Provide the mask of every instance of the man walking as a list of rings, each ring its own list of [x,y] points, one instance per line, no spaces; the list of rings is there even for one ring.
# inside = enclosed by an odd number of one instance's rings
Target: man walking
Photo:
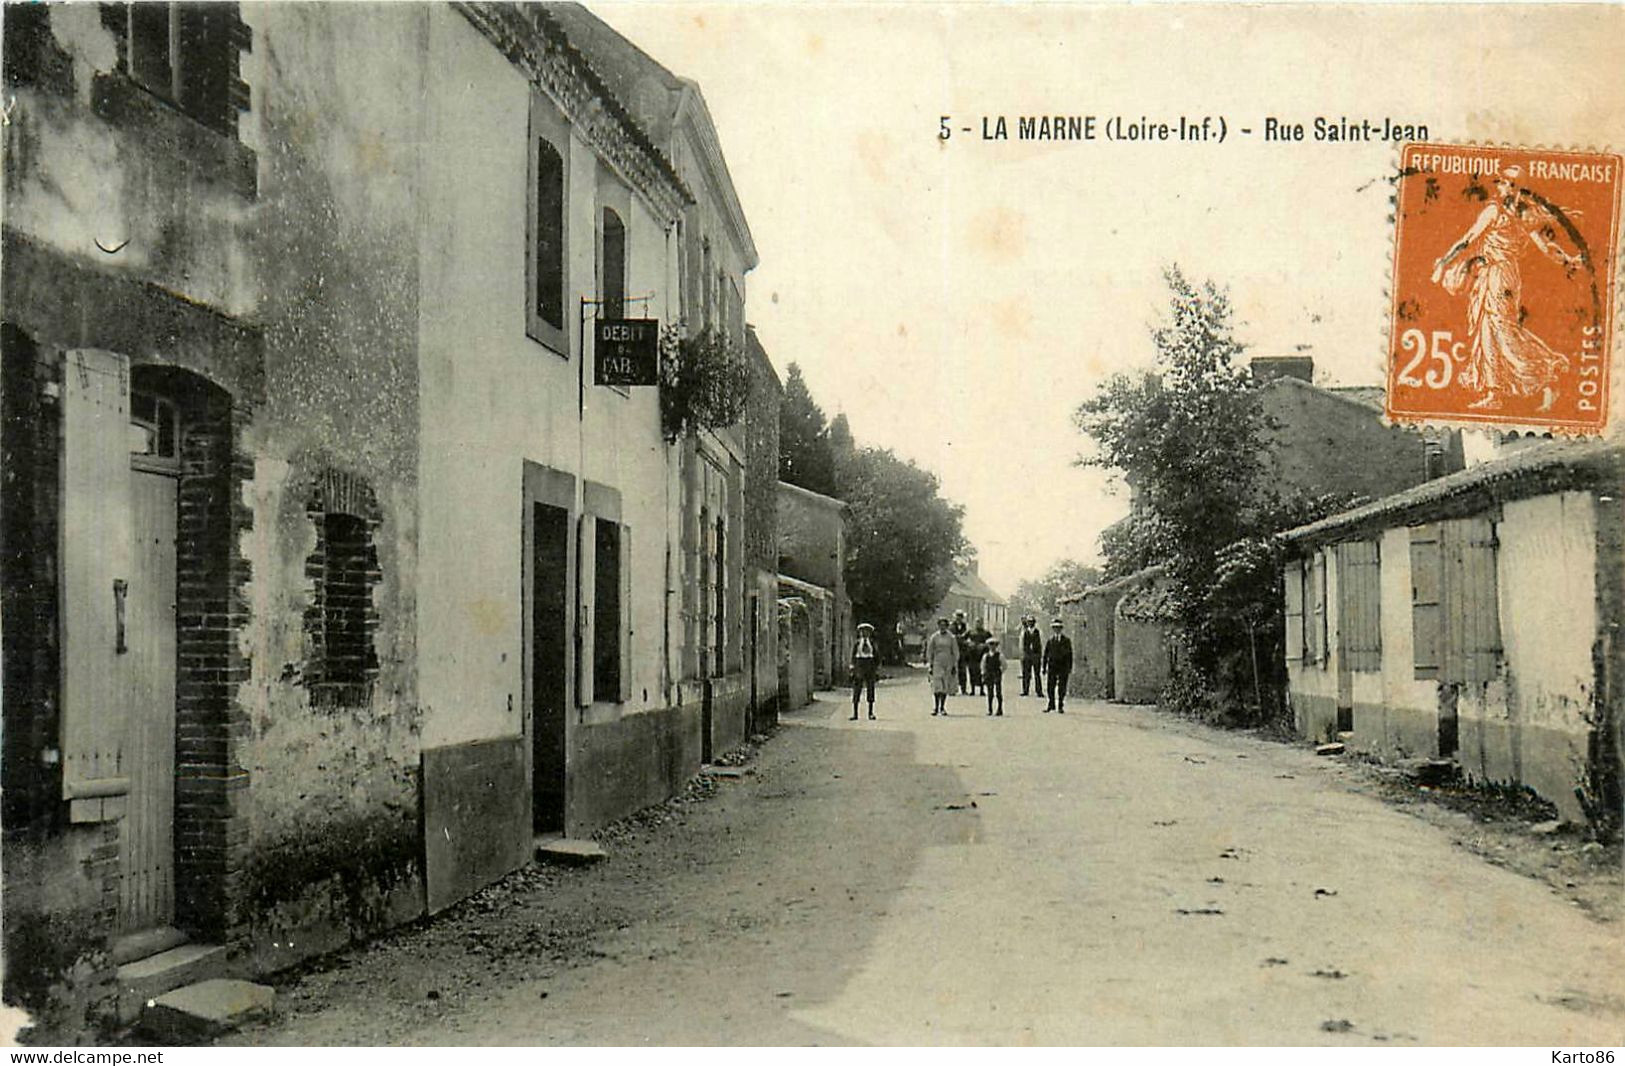
[[[1052,635],[1045,644],[1042,656],[1043,672],[1047,677],[1050,688],[1049,703],[1045,710],[1047,714],[1052,709],[1064,715],[1064,703],[1068,677],[1072,666],[1073,652],[1069,638],[1064,633],[1062,620],[1058,618],[1051,622]]]
[[[1035,617],[1028,615],[1023,618],[1023,627],[1021,635],[1022,695],[1028,696],[1030,683],[1036,683],[1037,688],[1036,695],[1040,698],[1044,697],[1042,674],[1042,657],[1044,642],[1042,633],[1038,630]]]

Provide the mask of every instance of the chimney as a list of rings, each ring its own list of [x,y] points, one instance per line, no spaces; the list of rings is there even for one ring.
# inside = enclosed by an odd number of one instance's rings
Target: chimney
[[[1314,366],[1313,357],[1305,354],[1286,356],[1254,356],[1250,362],[1250,368],[1255,380],[1261,383],[1284,377],[1296,378],[1305,382],[1312,382]]]

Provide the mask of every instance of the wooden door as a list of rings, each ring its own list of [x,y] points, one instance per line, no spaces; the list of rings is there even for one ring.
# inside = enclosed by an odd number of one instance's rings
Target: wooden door
[[[568,511],[541,503],[532,503],[532,557],[530,591],[531,631],[533,782],[533,826],[537,832],[561,832],[565,827],[567,667],[571,647],[568,620],[567,577],[570,522]]]
[[[174,860],[173,827],[175,766],[176,648],[176,562],[177,480],[166,474],[133,470],[131,476],[133,554],[128,581],[122,592],[121,672],[126,680],[129,716],[126,753],[129,784],[123,839],[120,926],[127,933],[170,924],[174,909]]]

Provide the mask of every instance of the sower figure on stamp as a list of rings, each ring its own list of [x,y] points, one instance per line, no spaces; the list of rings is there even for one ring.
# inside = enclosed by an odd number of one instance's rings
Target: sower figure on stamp
[[[859,623],[850,665],[852,688],[852,711],[851,720],[858,721],[859,694],[866,689],[868,718],[874,720],[875,687],[878,676],[878,645],[874,638],[874,627],[869,623]]]
[[[1030,684],[1036,683],[1036,696],[1040,698],[1044,697],[1042,674],[1042,658],[1044,639],[1036,624],[1036,620],[1032,615],[1024,616],[1021,636],[1022,696],[1028,696]]]
[[[960,663],[960,650],[958,641],[950,630],[948,618],[938,618],[937,630],[927,639],[925,657],[934,704],[932,716],[947,716],[946,701],[954,686]]]
[[[1458,382],[1483,394],[1469,409],[1494,409],[1506,394],[1542,397],[1537,412],[1549,411],[1555,403],[1557,378],[1570,367],[1570,359],[1523,326],[1521,254],[1530,243],[1560,266],[1571,269],[1584,263],[1583,256],[1567,253],[1545,229],[1555,230],[1553,214],[1515,184],[1522,176],[1522,169],[1513,165],[1493,181],[1497,195],[1482,210],[1471,228],[1437,260],[1431,278],[1453,295],[1468,289],[1467,319],[1471,350],[1456,370]]]
[[[956,610],[949,628],[956,641],[958,660],[956,666],[959,695],[967,694],[971,687],[968,672],[968,637],[969,627],[964,610]]]
[[[1054,710],[1063,714],[1067,682],[1072,665],[1073,653],[1070,641],[1063,631],[1062,619],[1054,619],[1051,624],[1052,634],[1044,646],[1042,663],[1050,688],[1050,696],[1046,711]]]
[[[986,642],[986,649],[979,666],[987,699],[989,716],[1003,716],[1002,686],[1002,676],[1004,669],[1004,661],[1000,649],[1000,639],[996,636],[989,636]],[[995,712],[995,697],[997,701],[997,709]]]

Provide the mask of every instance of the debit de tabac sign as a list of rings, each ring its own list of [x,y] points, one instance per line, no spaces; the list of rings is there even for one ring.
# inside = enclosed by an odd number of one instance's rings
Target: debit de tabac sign
[[[658,385],[658,353],[659,321],[654,319],[600,319],[595,321],[594,350],[594,380],[596,384],[620,387]]]

